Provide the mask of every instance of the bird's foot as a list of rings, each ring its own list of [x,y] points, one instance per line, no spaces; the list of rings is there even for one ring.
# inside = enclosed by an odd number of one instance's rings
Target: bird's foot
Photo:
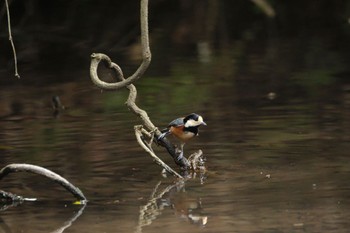
[[[175,152],[177,154],[183,154],[183,150],[179,148],[176,147]]]
[[[175,152],[177,156],[177,160],[179,161],[182,160],[182,159],[184,155],[184,151],[178,148],[176,148]]]

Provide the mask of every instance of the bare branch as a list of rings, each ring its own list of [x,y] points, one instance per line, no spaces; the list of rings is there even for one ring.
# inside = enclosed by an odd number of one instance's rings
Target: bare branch
[[[9,40],[11,44],[13,52],[14,59],[15,73],[15,77],[20,78],[20,75],[18,73],[17,61],[17,57],[15,47],[12,36],[11,28],[10,17],[9,7],[8,0],[5,0],[6,7],[7,13],[8,33],[9,31]]]
[[[67,180],[61,176],[45,168],[39,166],[28,164],[11,164],[6,166],[0,170],[0,180],[6,176],[10,173],[22,171],[27,172],[29,172],[44,176],[57,183],[64,187],[67,190],[71,193],[72,193],[74,197],[81,201],[87,201],[86,197],[84,195],[79,188],[78,188],[72,184]]]

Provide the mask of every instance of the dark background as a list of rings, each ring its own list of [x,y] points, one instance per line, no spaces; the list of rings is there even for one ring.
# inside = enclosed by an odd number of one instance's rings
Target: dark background
[[[273,45],[276,51],[271,51],[265,62],[277,71],[283,72],[283,66],[296,67],[295,72],[311,66],[316,69],[328,66],[337,77],[346,78],[349,73],[348,65],[350,58],[349,44],[350,30],[350,5],[348,1],[333,1],[329,0],[311,1],[269,1],[275,12],[275,17],[268,17],[263,10],[251,1],[218,1],[156,0],[150,2],[150,32],[154,56],[150,72],[161,74],[171,69],[171,64],[178,57],[197,58],[197,44],[202,41],[208,42],[213,52],[211,56],[216,57],[230,50],[245,49],[239,58],[238,70],[242,72],[251,68],[246,64],[252,51],[267,52]],[[64,1],[60,0],[48,2],[44,0],[34,0],[32,1],[10,1],[11,20],[13,36],[17,51],[19,70],[24,83],[34,83],[72,81],[72,77],[66,74],[68,69],[72,74],[78,70],[88,70],[90,53],[95,52],[103,52],[116,59],[122,65],[137,61],[140,57],[137,52],[139,29],[139,1]],[[8,39],[5,10],[4,5],[1,12],[0,35],[0,71],[2,84],[12,84],[18,81],[11,79],[13,64],[12,52]],[[287,56],[283,53],[282,49],[296,50]],[[50,76],[49,80],[39,75],[31,75],[42,73]],[[237,43],[243,43],[239,49]],[[222,75],[219,70],[216,75]]]

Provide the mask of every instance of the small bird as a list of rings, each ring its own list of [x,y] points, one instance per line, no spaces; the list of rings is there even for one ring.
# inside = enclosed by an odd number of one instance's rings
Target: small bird
[[[192,113],[185,117],[179,118],[178,118],[169,123],[168,127],[167,128],[162,130],[162,134],[158,137],[158,141],[170,134],[174,135],[177,138],[181,141],[181,150],[180,152],[182,156],[183,154],[183,149],[186,142],[194,137],[198,135],[198,130],[199,126],[204,125],[208,125],[203,121],[203,117],[195,113]]]

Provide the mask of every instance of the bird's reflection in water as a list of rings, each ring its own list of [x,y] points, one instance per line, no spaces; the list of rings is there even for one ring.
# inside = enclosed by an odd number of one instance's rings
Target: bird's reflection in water
[[[148,201],[144,206],[140,206],[140,211],[138,224],[135,232],[138,233],[142,232],[142,228],[152,224],[162,212],[166,208],[170,208],[174,210],[176,216],[186,220],[193,224],[201,226],[205,226],[208,221],[208,216],[202,214],[202,209],[201,200],[197,198],[190,197],[188,193],[185,189],[185,181],[181,180],[173,184],[166,186],[165,188],[161,188],[161,181],[158,182],[154,188],[152,193]]]

